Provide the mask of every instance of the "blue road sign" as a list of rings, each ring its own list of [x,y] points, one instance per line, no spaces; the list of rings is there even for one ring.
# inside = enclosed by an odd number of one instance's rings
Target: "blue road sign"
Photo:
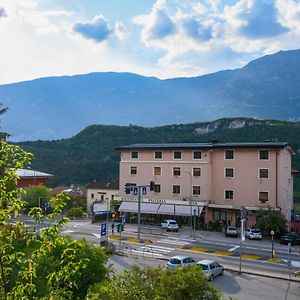
[[[106,235],[107,231],[107,225],[108,224],[105,223],[101,224],[101,230],[100,228],[101,233],[101,237]]]
[[[147,188],[146,187],[142,187],[142,194],[145,195],[147,194]]]
[[[134,188],[133,189],[133,195],[138,195],[138,188],[136,187]]]
[[[125,224],[126,222],[126,215],[123,215],[122,218],[122,224]]]

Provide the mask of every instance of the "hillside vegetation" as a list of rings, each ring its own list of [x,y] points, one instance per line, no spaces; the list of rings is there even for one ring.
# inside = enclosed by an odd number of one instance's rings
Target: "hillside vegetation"
[[[54,175],[50,182],[50,185],[64,184],[85,184],[94,180],[118,180],[119,164],[119,153],[115,149],[116,147],[136,143],[159,143],[182,142],[209,142],[214,139],[224,142],[255,142],[268,140],[289,142],[295,153],[293,156],[292,168],[300,170],[300,122],[294,122],[270,120],[258,120],[247,118],[225,118],[211,122],[173,125],[149,128],[134,126],[116,126],[94,125],[88,127],[73,137],[68,139],[53,141],[46,141],[24,142],[18,144],[23,148],[33,153],[35,158],[32,164],[33,168],[44,172],[48,172]],[[295,191],[300,192],[299,178],[295,178]]]

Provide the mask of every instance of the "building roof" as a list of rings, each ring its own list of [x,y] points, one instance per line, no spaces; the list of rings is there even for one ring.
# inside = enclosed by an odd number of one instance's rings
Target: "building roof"
[[[28,169],[17,169],[17,175],[21,178],[27,177],[38,178],[45,178],[52,177],[53,175],[46,173],[34,170]]]
[[[212,149],[216,149],[221,148],[219,149],[240,148],[264,148],[268,149],[275,148],[283,148],[288,146],[288,142],[247,142],[225,143],[220,143],[216,141],[211,143],[171,143],[149,144],[133,144],[116,148],[116,150],[128,150],[157,149]]]
[[[71,194],[76,197],[86,197],[86,189],[78,186],[70,185],[72,186],[58,186],[52,189],[51,192],[54,195],[56,195],[62,192],[65,192]]]
[[[119,190],[119,183],[117,182],[111,182],[95,181],[86,185],[86,189],[96,189],[113,190]]]

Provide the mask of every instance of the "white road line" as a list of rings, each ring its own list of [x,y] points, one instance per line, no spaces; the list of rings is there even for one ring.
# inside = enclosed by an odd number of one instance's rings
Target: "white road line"
[[[148,246],[145,247],[155,248],[162,249],[163,249],[171,251],[175,249],[173,248],[165,247],[161,246],[152,245]]]
[[[164,257],[163,255],[159,253],[149,252],[144,252],[146,251],[132,249],[132,252],[135,253],[140,253],[144,255],[144,256],[148,255],[149,256]]]
[[[99,239],[100,239],[100,234],[93,233],[93,235]]]
[[[239,248],[241,246],[235,246],[227,251],[232,252]]]
[[[63,230],[65,231],[61,231],[61,233],[66,234],[75,232],[71,230]]]
[[[173,241],[168,239],[164,239],[156,241],[159,243],[172,244],[174,244],[178,246],[185,245],[188,243],[186,242],[182,242],[175,240],[177,241]]]

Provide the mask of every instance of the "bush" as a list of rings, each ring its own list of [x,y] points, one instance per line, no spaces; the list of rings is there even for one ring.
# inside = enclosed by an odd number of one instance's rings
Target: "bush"
[[[73,207],[67,210],[67,215],[68,217],[73,219],[74,218],[81,218],[85,217],[85,214],[82,208],[80,207]]]
[[[218,300],[222,298],[218,290],[209,283],[206,278],[204,278],[202,270],[197,266],[190,268],[178,268],[172,271],[160,268],[152,268],[142,269],[137,266],[133,266],[131,269],[120,275],[115,276],[111,279],[100,284],[97,284],[90,289],[87,296],[86,300],[96,300],[100,299],[107,300],[142,300],[140,299],[155,300],[161,299],[168,300],[182,300],[186,299],[193,300]]]

